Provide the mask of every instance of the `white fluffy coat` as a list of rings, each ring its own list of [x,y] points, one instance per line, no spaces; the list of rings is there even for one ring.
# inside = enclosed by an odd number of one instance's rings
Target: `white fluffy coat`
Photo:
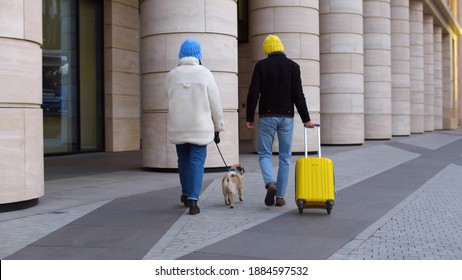
[[[199,61],[193,57],[185,57],[180,60],[179,66],[174,69],[167,74],[165,85],[165,91],[168,97],[168,104],[169,111],[168,115],[167,132],[168,139],[171,143],[176,144],[192,143],[198,145],[206,145],[212,142],[214,138],[214,132],[218,132],[224,130],[224,122],[222,105],[219,91],[215,80],[211,72],[206,68],[199,64]]]

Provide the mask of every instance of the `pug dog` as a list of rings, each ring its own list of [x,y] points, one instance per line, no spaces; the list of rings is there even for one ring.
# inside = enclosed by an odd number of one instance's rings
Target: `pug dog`
[[[222,180],[222,187],[225,205],[230,206],[230,208],[234,208],[234,199],[237,193],[238,193],[240,201],[243,201],[243,175],[245,171],[244,167],[240,164],[236,164],[231,166],[230,170],[225,174]]]

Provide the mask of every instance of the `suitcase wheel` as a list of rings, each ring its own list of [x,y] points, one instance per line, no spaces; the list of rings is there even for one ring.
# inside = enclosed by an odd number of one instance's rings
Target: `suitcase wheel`
[[[328,216],[329,215],[331,214],[331,211],[334,205],[334,201],[332,200],[327,200],[326,202],[327,208],[326,208]]]
[[[301,200],[297,200],[296,205],[297,203],[298,210],[300,214],[303,214],[303,212],[305,201],[300,199]]]

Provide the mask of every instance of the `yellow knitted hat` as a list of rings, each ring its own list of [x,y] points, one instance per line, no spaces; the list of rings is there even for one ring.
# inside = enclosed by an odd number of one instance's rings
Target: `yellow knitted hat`
[[[283,52],[284,50],[284,46],[281,41],[279,37],[275,35],[268,35],[265,39],[263,43],[263,50],[265,54],[269,54],[273,52]]]

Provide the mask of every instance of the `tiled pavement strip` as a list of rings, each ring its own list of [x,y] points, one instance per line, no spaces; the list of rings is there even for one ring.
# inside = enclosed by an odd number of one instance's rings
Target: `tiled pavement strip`
[[[439,173],[401,203],[329,258],[334,259],[462,259],[461,250],[462,246],[461,229],[462,175],[462,166],[450,165]],[[238,203],[232,212],[223,205],[219,179],[214,179],[201,197],[201,214],[195,217],[184,214],[143,259],[174,259],[182,256],[293,210],[292,206],[263,211],[255,206],[262,203],[262,190],[257,188],[245,188],[244,203]],[[85,201],[73,201],[55,202],[52,195],[34,209],[22,210],[20,214],[0,214],[0,257],[2,259],[36,240],[103,205],[116,197],[106,194],[96,198],[89,194]],[[337,192],[360,181],[416,158],[419,154],[381,144],[377,144],[344,152],[327,154],[335,163]],[[462,138],[462,129],[441,133],[428,133],[394,141],[429,149],[436,149]],[[142,193],[146,191],[143,187],[145,180],[152,180],[152,176],[158,176],[157,181],[173,174],[159,175],[134,172],[129,180],[136,181],[130,189],[134,193]],[[245,174],[245,186],[261,185],[261,176],[256,169],[252,169]],[[287,201],[293,200],[294,184],[291,180],[289,187]],[[241,155],[241,161],[255,161],[255,155]],[[98,184],[99,177],[85,179],[91,185]],[[46,183],[63,186],[66,180],[57,180]],[[120,172],[120,177],[127,178],[127,172]],[[104,193],[104,183],[100,183],[100,192]],[[351,166],[351,159],[356,159],[355,166]],[[119,193],[119,198],[129,193]],[[190,236],[197,236],[196,240],[191,240]],[[213,230],[207,227],[213,224]],[[186,243],[185,236],[189,236]],[[441,252],[437,249],[445,248]]]

